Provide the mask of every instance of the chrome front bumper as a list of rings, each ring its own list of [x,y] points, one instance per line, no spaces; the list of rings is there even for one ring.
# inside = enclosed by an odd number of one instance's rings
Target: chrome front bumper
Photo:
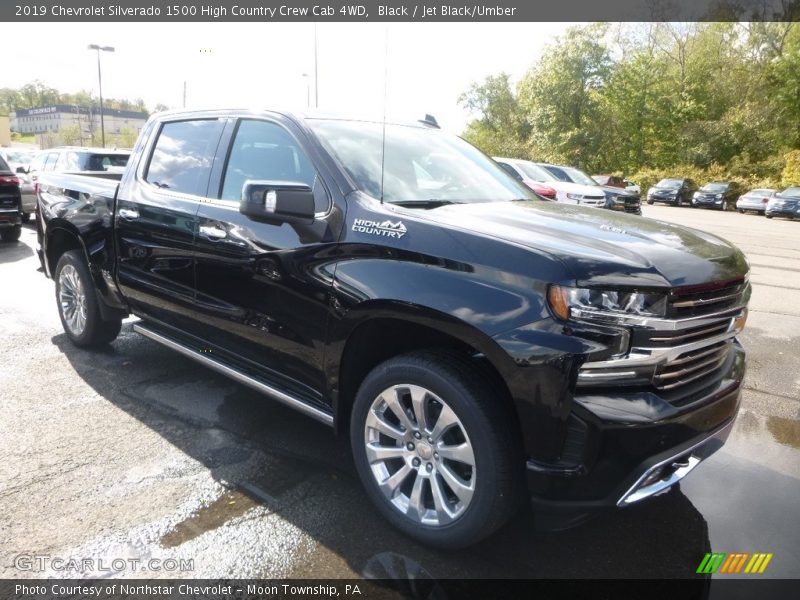
[[[719,449],[724,443],[729,435],[734,423],[735,417],[703,439],[658,462],[645,470],[633,485],[620,498],[617,502],[618,507],[627,506],[665,491],[685,477],[701,462]]]

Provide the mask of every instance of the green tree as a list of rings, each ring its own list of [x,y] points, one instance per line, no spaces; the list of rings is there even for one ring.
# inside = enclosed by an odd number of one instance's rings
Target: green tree
[[[589,26],[572,28],[554,44],[547,48],[538,63],[525,76],[519,84],[519,102],[526,112],[532,128],[532,150],[535,155],[586,167],[596,166],[598,151],[601,144],[602,124],[598,119],[602,90],[610,74],[611,58],[603,39],[608,29],[607,24],[594,24]]]
[[[461,105],[478,118],[468,123],[464,138],[480,147],[489,154],[518,157],[526,155],[526,145],[530,132],[530,125],[522,113],[511,87],[509,75],[504,72],[496,76],[487,77],[482,84],[473,83],[469,90],[460,96],[458,100]]]

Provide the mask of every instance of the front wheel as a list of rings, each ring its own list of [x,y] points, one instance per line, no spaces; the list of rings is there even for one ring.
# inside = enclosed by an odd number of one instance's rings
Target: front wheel
[[[23,224],[24,223],[29,223],[31,218],[31,214],[29,213],[23,213],[21,219]]]
[[[767,219],[771,219],[774,217],[771,215],[765,215]]]
[[[55,270],[56,296],[60,318],[65,332],[72,342],[78,347],[98,347],[107,344],[116,338],[121,328],[121,319],[106,320],[102,318],[91,275],[80,251],[73,250],[65,253],[60,257]]]
[[[395,357],[378,366],[366,377],[357,394],[351,417],[351,443],[357,470],[369,497],[379,510],[395,527],[423,543],[446,548],[464,547],[481,540],[506,522],[516,508],[522,459],[503,400],[469,360],[449,352],[423,351]]]

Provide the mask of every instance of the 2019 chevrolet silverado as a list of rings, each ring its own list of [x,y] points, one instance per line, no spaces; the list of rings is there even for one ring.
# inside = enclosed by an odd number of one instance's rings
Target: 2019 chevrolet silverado
[[[136,315],[134,330],[348,435],[359,476],[377,510],[404,533],[433,546],[460,547],[479,541],[507,521],[523,497],[541,511],[590,511],[604,507],[625,507],[668,489],[722,444],[736,419],[746,356],[736,337],[744,325],[750,291],[747,260],[735,246],[711,234],[625,214],[540,201],[480,150],[426,122],[389,123],[274,112],[222,111],[159,113],[147,122],[119,182],[83,175],[42,174],[39,188],[38,253],[46,274],[55,280],[56,305],[67,337],[80,347],[111,343],[127,315]]]

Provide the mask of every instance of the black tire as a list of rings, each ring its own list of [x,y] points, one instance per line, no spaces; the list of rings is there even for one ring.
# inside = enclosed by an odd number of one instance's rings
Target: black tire
[[[81,251],[75,250],[63,253],[58,262],[54,273],[56,298],[59,315],[65,332],[75,346],[86,348],[96,348],[106,345],[115,339],[121,330],[121,319],[106,320],[102,318],[92,278]],[[78,332],[74,331],[68,324],[60,298],[62,289],[62,273],[67,267],[71,267],[74,271],[82,286],[85,303],[85,326]]]
[[[737,209],[737,210],[739,214],[743,214],[746,212],[742,209]]]
[[[516,510],[522,497],[521,491],[523,458],[517,436],[513,435],[514,426],[502,399],[476,367],[468,358],[451,352],[429,350],[415,352],[393,358],[381,364],[371,371],[362,383],[356,397],[351,416],[351,444],[357,471],[368,495],[381,514],[403,533],[425,544],[443,548],[462,548],[480,541],[504,524]],[[446,402],[459,419],[474,451],[475,469],[475,490],[463,513],[452,522],[441,525],[428,525],[414,520],[399,510],[382,492],[370,467],[365,446],[365,429],[368,415],[375,399],[391,386],[406,384],[424,387]]]
[[[774,217],[771,215],[766,215],[764,216],[768,219],[772,219]]]
[[[0,239],[4,242],[9,243],[16,242],[20,239],[21,235],[21,225],[17,225],[10,228],[7,228],[0,230]]]
[[[653,205],[654,203],[654,201],[652,201],[648,200],[647,203],[649,205]]]
[[[22,217],[22,221],[23,223],[27,223],[30,222],[31,216],[31,214],[29,213],[23,213]]]

